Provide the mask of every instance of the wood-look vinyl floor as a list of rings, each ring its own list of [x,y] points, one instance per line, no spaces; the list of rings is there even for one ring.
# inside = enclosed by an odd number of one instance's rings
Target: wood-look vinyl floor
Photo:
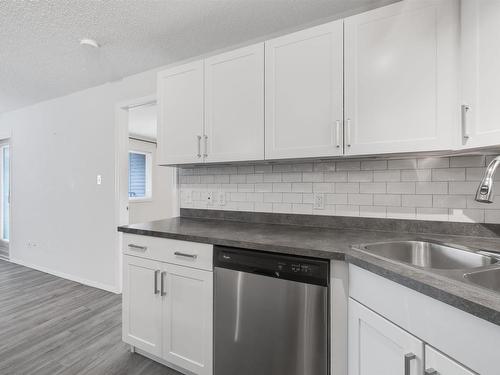
[[[9,259],[9,251],[8,247],[5,247],[0,245],[0,259]]]
[[[0,375],[123,375],[180,375],[179,373],[137,354],[130,353],[129,346],[121,341],[121,296],[60,278],[6,261],[0,260]]]

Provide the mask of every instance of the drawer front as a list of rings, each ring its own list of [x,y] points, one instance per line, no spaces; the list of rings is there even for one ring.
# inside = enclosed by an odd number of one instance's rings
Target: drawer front
[[[177,240],[137,235],[123,234],[123,253],[129,255],[150,259],[158,261],[212,271],[213,269],[213,245]]]

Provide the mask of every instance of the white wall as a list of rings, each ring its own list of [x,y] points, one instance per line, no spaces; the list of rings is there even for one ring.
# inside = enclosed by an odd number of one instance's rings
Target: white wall
[[[12,226],[10,256],[13,261],[102,288],[116,291],[120,290],[120,281],[116,206],[115,169],[116,138],[115,133],[115,107],[118,102],[152,94],[156,91],[156,69],[118,81],[0,115],[0,134],[12,134]],[[104,182],[99,187],[96,183],[96,174],[101,174]],[[37,244],[31,247],[28,243]]]
[[[143,142],[135,140],[130,140],[130,150],[148,152],[152,153],[152,198],[144,201],[129,201],[129,220],[130,224],[145,222],[165,218],[172,211],[173,201],[172,191],[175,187],[169,185],[174,182],[173,173],[175,173],[175,168],[156,166],[156,145],[151,143]]]

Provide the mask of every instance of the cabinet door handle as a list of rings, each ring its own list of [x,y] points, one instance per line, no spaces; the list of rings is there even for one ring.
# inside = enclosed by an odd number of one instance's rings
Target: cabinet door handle
[[[197,137],[197,157],[200,158],[201,158],[202,154],[201,156],[201,137],[199,134]]]
[[[161,275],[161,296],[166,296],[165,284],[165,280],[166,272],[162,272]]]
[[[347,119],[346,124],[346,143],[347,147],[351,147],[351,119]]]
[[[142,246],[133,244],[128,244],[128,246],[130,249],[144,252],[148,249],[147,248],[146,246]]]
[[[204,135],[204,152],[203,157],[208,157],[208,136],[206,135]]]
[[[160,270],[155,270],[154,273],[154,295],[159,294],[158,283],[158,276],[160,272]]]
[[[424,375],[439,375],[438,371],[434,370],[436,369],[431,368],[429,369],[427,369],[424,371]]]
[[[190,254],[179,252],[174,252],[174,255],[182,257],[185,257],[193,259],[197,259],[197,254]]]
[[[416,359],[416,355],[413,353],[407,353],[406,355],[405,353],[404,364],[404,375],[411,375],[411,361],[415,359]]]
[[[467,122],[467,118],[469,110],[471,109],[469,105],[462,105],[461,108],[461,117],[462,133],[462,137],[465,139],[469,139],[470,135],[469,137]]]
[[[339,148],[341,147],[340,138],[341,137],[340,132],[340,120],[336,120],[336,147]]]

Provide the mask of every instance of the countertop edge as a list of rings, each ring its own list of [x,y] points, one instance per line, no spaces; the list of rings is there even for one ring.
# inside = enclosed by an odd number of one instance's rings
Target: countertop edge
[[[323,259],[345,261],[346,255],[344,251],[327,251],[311,249],[305,249],[301,247],[291,247],[285,246],[264,244],[256,242],[236,241],[211,237],[200,236],[184,234],[146,230],[123,227],[118,227],[118,231],[124,233],[179,240],[189,241],[209,244],[221,246],[236,247],[260,251],[272,252],[310,257],[322,258]]]

